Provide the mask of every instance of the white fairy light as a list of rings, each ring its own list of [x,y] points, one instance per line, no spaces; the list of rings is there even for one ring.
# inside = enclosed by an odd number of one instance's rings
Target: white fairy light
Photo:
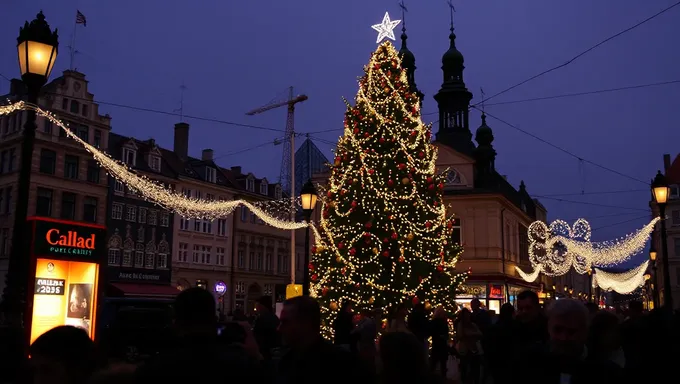
[[[240,206],[246,207],[264,222],[279,229],[292,230],[303,228],[311,224],[304,222],[293,222],[281,219],[264,211],[269,207],[283,207],[290,206],[290,201],[286,200],[283,205],[278,201],[270,201],[254,203],[243,200],[220,201],[190,198],[174,191],[142,175],[136,174],[123,163],[112,158],[86,142],[76,135],[51,113],[43,110],[32,104],[21,101],[7,106],[0,106],[0,116],[20,110],[33,110],[39,115],[49,120],[64,131],[66,135],[80,144],[89,152],[102,168],[106,169],[109,175],[120,181],[133,191],[146,199],[183,217],[190,218],[198,218],[212,220],[227,216]],[[277,211],[279,217],[287,212]]]
[[[394,30],[401,20],[390,20],[389,14],[390,13],[386,12],[381,24],[372,25],[372,29],[376,30],[379,33],[377,38],[376,43],[380,43],[384,38],[389,38],[387,39],[395,40]]]
[[[525,281],[530,282],[534,282],[538,277],[541,271],[541,270],[540,266],[536,267],[531,273],[527,273],[522,270],[517,266],[515,266],[515,269],[518,273]]]
[[[595,267],[595,274],[593,274],[593,286],[598,286],[607,291],[615,291],[621,294],[629,294],[645,284],[645,274],[648,267],[649,261],[646,261],[635,268],[622,273],[618,273],[606,272]]]

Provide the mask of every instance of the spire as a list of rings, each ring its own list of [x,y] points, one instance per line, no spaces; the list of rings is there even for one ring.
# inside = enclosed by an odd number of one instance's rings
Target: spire
[[[399,4],[402,11],[402,23],[401,46],[399,52],[402,68],[406,70],[410,91],[414,93],[419,97],[421,105],[422,107],[422,102],[424,95],[417,87],[415,79],[416,61],[414,54],[407,48],[407,41],[408,37],[406,33],[406,22],[405,15],[408,11],[403,0]]]

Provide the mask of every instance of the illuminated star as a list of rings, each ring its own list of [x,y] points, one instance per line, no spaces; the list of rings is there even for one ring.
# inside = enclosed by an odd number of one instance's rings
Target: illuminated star
[[[377,24],[372,26],[372,30],[373,29],[379,32],[376,43],[380,43],[384,38],[388,38],[395,41],[395,36],[393,31],[396,27],[402,20],[397,20],[391,21],[388,12],[386,12],[381,24]]]

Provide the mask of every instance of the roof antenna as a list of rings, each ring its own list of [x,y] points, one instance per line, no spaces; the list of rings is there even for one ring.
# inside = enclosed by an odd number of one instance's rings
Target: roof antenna
[[[180,122],[184,122],[183,106],[184,96],[185,91],[188,89],[184,84],[183,80],[180,86],[180,105],[179,109],[176,109],[172,111],[174,112],[178,112],[180,116]]]

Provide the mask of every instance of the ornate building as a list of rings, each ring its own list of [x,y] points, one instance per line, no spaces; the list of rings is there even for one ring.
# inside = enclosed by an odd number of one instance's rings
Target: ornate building
[[[45,119],[38,117],[33,158],[28,212],[29,216],[42,216],[101,224],[105,224],[107,187],[105,174],[84,148],[67,137],[61,129]],[[52,111],[61,119],[69,124],[70,129],[82,139],[99,148],[107,149],[111,118],[107,115],[100,115],[92,93],[88,93],[88,82],[82,73],[68,70],[45,86],[38,103],[42,108]],[[26,111],[18,111],[10,115],[0,117],[0,288],[4,286],[12,235],[13,217],[16,196],[22,132],[26,117]],[[14,79],[11,83],[10,93],[0,99],[21,100],[26,96],[22,81]]]

